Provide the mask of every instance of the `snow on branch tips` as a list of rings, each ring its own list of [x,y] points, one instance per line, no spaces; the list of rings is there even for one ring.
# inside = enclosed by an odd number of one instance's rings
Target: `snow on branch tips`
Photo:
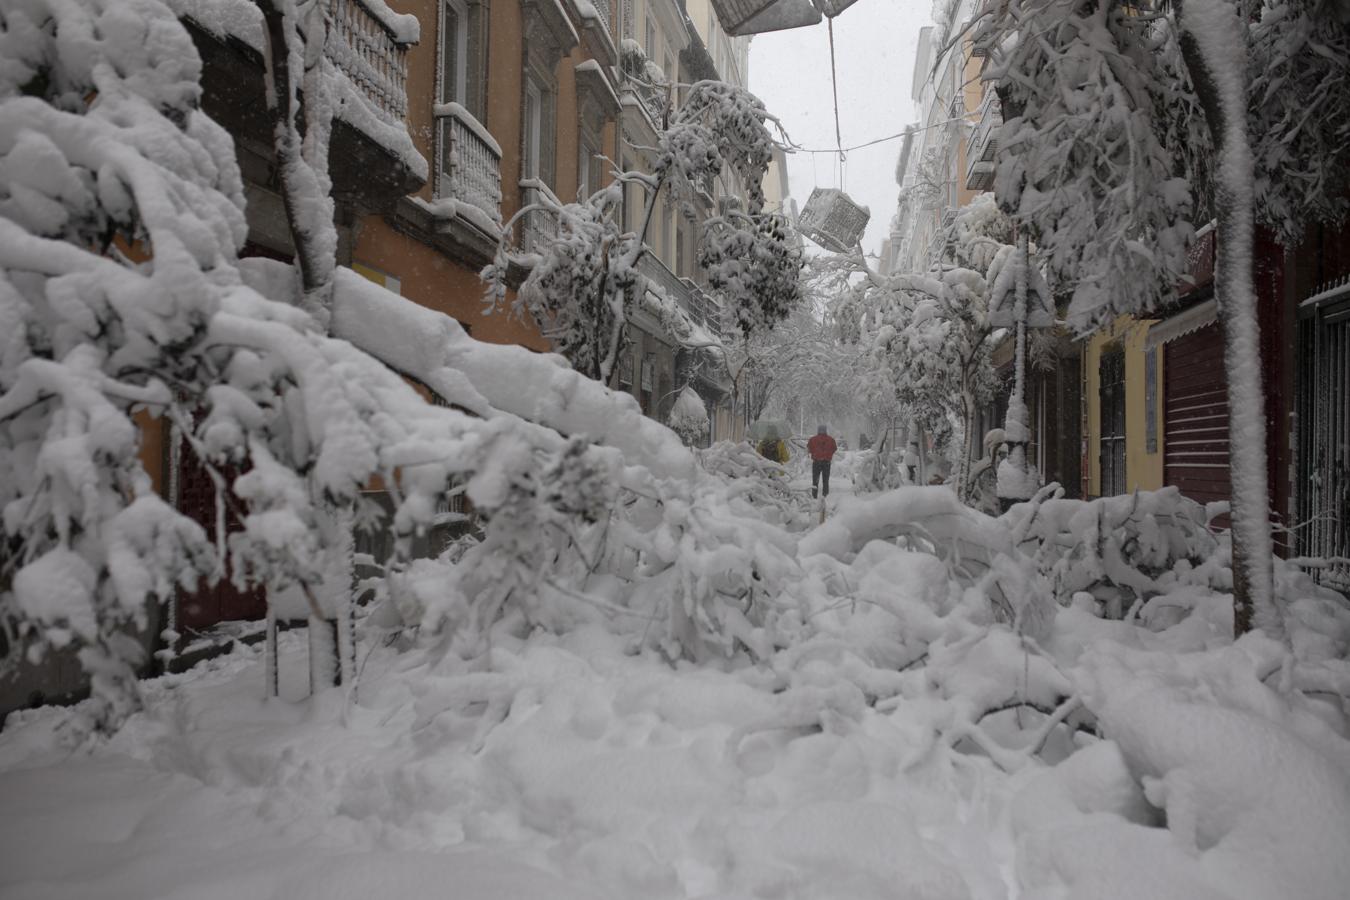
[[[1155,127],[1157,121],[1193,121],[1194,104],[1176,86],[1167,49],[1175,55],[1175,35],[1155,17],[1134,15],[1126,4],[1085,0],[1035,0],[997,13],[981,35],[990,49],[991,66],[985,77],[996,81],[1005,117],[1000,133],[995,190],[999,202],[1016,223],[1028,228],[1053,283],[1073,292],[1068,322],[1083,331],[1120,313],[1151,309],[1167,298],[1188,268],[1186,250],[1194,236],[1192,186],[1179,164],[1185,145],[1173,145]]]

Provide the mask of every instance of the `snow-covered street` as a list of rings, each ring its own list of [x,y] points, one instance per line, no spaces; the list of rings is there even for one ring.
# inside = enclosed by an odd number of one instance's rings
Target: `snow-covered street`
[[[640,634],[592,623],[560,635],[495,633],[491,650],[469,664],[437,649],[408,649],[361,628],[358,686],[306,698],[305,644],[298,632],[282,635],[281,699],[264,700],[264,663],[256,646],[145,684],[145,708],[109,740],[76,750],[68,744],[73,712],[52,708],[16,715],[0,737],[0,893],[9,898],[291,898],[453,896],[457,898],[970,898],[1337,898],[1350,875],[1343,849],[1350,840],[1350,749],[1338,710],[1311,697],[1290,707],[1265,681],[1350,675],[1325,658],[1326,641],[1350,638],[1350,613],[1328,598],[1297,603],[1298,638],[1303,665],[1289,665],[1279,644],[1255,634],[1233,645],[1229,598],[1181,588],[1134,624],[1102,621],[1081,603],[1059,610],[1036,646],[989,622],[976,592],[954,588],[935,558],[872,541],[841,574],[855,582],[848,605],[817,596],[800,639],[757,666],[738,661],[676,662],[640,648]],[[887,501],[854,498],[843,482],[832,522],[878,523]],[[810,548],[830,542],[823,525],[801,539]],[[905,647],[919,634],[931,642],[919,658]]]
[[[624,655],[624,642],[593,628],[493,650],[493,671],[459,675],[382,650],[371,656],[357,703],[333,691],[310,706],[260,701],[261,664],[255,653],[239,653],[205,672],[153,687],[148,711],[92,757],[42,748],[59,716],[49,715],[5,737],[0,826],[6,859],[0,879],[5,897],[52,898],[454,896],[458,898],[635,897],[1001,897],[1012,848],[1001,815],[1010,786],[987,765],[924,752],[930,737],[902,716],[856,715],[814,726],[782,727],[780,720],[791,695],[775,694],[767,673],[728,673]]]
[[[1348,900],[1350,866],[1350,0],[47,0],[0,0],[0,900]]]

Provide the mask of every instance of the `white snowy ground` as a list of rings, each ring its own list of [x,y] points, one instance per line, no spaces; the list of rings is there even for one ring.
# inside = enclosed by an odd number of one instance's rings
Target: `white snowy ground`
[[[776,696],[746,676],[625,655],[622,642],[598,629],[494,650],[494,672],[448,677],[433,674],[424,656],[378,651],[368,660],[356,703],[334,690],[310,703],[262,700],[262,662],[251,649],[149,686],[149,709],[94,753],[57,750],[53,731],[64,718],[56,709],[27,714],[0,735],[0,893],[7,898],[193,898],[455,897],[470,898],[846,897],[1005,898],[1012,846],[1002,814],[1011,785],[982,760],[914,766],[911,757],[926,741],[899,715],[874,715],[837,733],[812,728],[769,731],[738,739],[737,727],[777,716]],[[304,663],[293,640],[287,662],[298,692]]]
[[[1350,895],[1350,748],[1337,693],[1281,695],[1272,687],[1295,672],[1280,643],[1253,634],[1234,645],[1226,596],[1174,597],[1192,609],[1181,621],[1151,629],[1098,618],[1076,605],[1059,610],[1036,656],[1011,632],[964,616],[934,559],[877,543],[865,547],[850,568],[862,604],[820,610],[821,634],[762,665],[674,664],[597,625],[520,640],[503,634],[480,669],[428,650],[362,645],[358,695],[334,689],[306,701],[301,636],[284,634],[283,700],[264,700],[261,655],[246,648],[187,673],[146,683],[147,707],[110,740],[74,751],[62,745],[70,711],[47,709],[20,714],[0,733],[0,895],[7,900],[338,900],[374,897],[473,900],[598,898],[1024,900],[1341,900]],[[972,727],[962,718],[971,706],[1038,689],[1042,705],[1090,709],[1108,739],[1053,730],[1039,759],[1026,748],[1045,717],[1009,710]],[[1350,615],[1309,604],[1294,611],[1328,634],[1299,677],[1344,678]],[[928,634],[927,664],[915,668],[884,656],[897,633]],[[873,500],[853,497],[843,477],[833,484],[834,515]]]

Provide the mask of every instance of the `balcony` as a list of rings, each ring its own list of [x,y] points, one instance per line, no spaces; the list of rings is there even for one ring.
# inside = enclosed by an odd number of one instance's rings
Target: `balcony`
[[[620,102],[625,113],[632,109],[634,115],[627,125],[647,143],[653,144],[664,120],[669,96],[667,77],[660,67],[648,59],[642,48],[633,41],[626,41],[621,57]]]
[[[454,200],[458,214],[487,234],[496,235],[500,230],[500,206],[502,198],[500,168],[502,153],[501,147],[481,123],[459,104],[438,104],[435,109],[438,125],[438,147],[437,200]]]
[[[966,185],[968,190],[988,190],[992,187],[995,167],[994,161],[997,150],[998,129],[1002,121],[1001,110],[995,92],[989,89],[981,106],[981,116],[968,138]]]
[[[674,302],[690,321],[706,330],[712,337],[720,339],[723,329],[723,309],[720,303],[701,289],[691,280],[677,276],[649,249],[639,259],[637,269],[665,298]],[[671,335],[678,338],[682,335]]]
[[[522,193],[522,209],[534,205],[538,206],[521,215],[518,225],[518,245],[524,252],[539,253],[550,246],[557,236],[559,227],[559,215],[554,209],[563,205],[549,187],[537,178],[521,179],[520,186]]]
[[[427,162],[417,151],[406,129],[407,52],[414,36],[404,25],[412,20],[359,0],[327,0],[330,28],[324,51],[337,76],[331,80],[335,113],[328,155],[335,200],[363,212],[381,212],[390,208],[402,197],[419,189],[427,181]],[[202,60],[202,108],[232,135],[245,180],[265,186],[271,182],[273,128],[264,85],[265,40],[261,12],[253,0],[214,0],[209,4],[192,5],[193,13],[182,18]]]
[[[954,207],[949,207],[943,210],[941,221],[941,232],[944,238],[949,238],[958,213],[958,209]]]
[[[616,42],[611,5],[611,0],[568,0],[569,9],[581,25],[581,37],[591,58],[601,61],[606,66],[618,65],[619,53]]]
[[[382,17],[377,18],[362,0],[332,0],[332,21],[330,38],[325,46],[325,53],[339,70],[343,72],[389,123],[402,122],[406,116],[407,47],[411,44],[400,40],[393,27]]]

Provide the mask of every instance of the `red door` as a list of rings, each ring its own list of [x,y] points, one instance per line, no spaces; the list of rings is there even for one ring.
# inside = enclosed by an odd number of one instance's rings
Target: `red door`
[[[265,598],[260,587],[240,592],[230,582],[227,575],[212,585],[202,580],[195,591],[179,590],[176,626],[178,632],[190,639],[193,632],[200,632],[224,621],[262,619],[266,612]],[[216,490],[209,475],[190,448],[184,445],[178,455],[178,502],[180,510],[200,524],[214,542],[217,526]],[[227,505],[223,521],[227,534],[241,528],[239,517]],[[230,472],[226,477],[235,477],[238,472]]]

